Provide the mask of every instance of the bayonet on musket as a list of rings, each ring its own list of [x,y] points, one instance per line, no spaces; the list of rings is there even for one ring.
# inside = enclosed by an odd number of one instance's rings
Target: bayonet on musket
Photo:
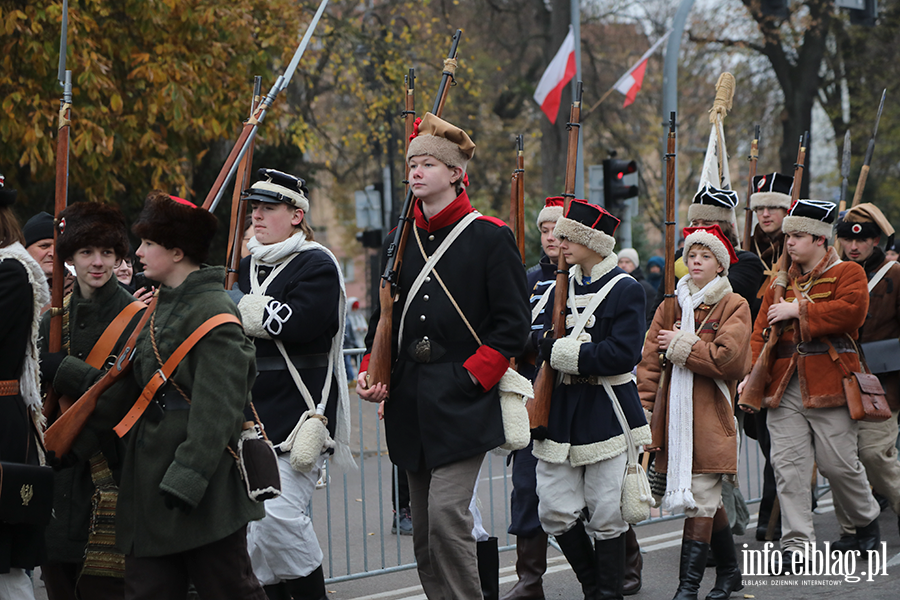
[[[849,128],[845,133],[842,155],[841,169],[840,170],[842,179],[839,206],[839,212],[846,210],[846,201],[848,189],[848,179],[850,175],[851,159],[851,134]]]
[[[257,132],[259,126],[278,94],[286,88],[294,74],[312,35],[326,7],[328,0],[322,1],[284,74],[280,75],[254,113],[245,123],[241,134],[236,142],[203,204],[203,207],[213,213],[220,200],[226,187],[231,180],[238,168],[240,162]]]
[[[886,96],[886,88],[883,92],[877,114],[874,128],[872,136],[869,141],[866,152],[863,166],[862,166],[851,207],[855,207],[861,202],[862,196],[866,183],[874,150],[875,141],[879,124],[883,109]]]
[[[754,137],[751,143],[750,154],[748,158],[749,163],[748,182],[748,189],[745,207],[745,219],[743,243],[743,249],[750,252],[752,241],[752,234],[753,214],[750,205],[750,197],[754,192],[753,185],[753,181],[756,175],[759,152],[760,126],[758,123],[755,127]]]

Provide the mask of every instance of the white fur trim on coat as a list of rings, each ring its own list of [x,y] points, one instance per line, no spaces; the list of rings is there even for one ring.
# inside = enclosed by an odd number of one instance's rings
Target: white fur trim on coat
[[[567,338],[557,339],[552,348],[550,362],[551,367],[560,372],[575,375],[579,374],[578,367],[580,348],[583,342],[577,339]]]
[[[601,231],[586,226],[576,221],[564,217],[560,217],[554,229],[554,236],[558,239],[564,238],[576,243],[580,244],[596,252],[605,258],[613,251],[616,242],[615,238]]]
[[[782,223],[782,231],[785,233],[807,233],[814,236],[821,236],[831,240],[833,229],[833,224],[806,217],[796,216],[786,216]]]
[[[269,296],[250,294],[245,294],[239,302],[238,307],[246,334],[251,337],[266,339],[272,339],[271,336],[264,326],[264,320],[266,317],[266,305],[275,298]]]
[[[582,445],[575,445],[548,440],[534,440],[533,454],[536,458],[552,464],[561,464],[568,460],[573,467],[582,466],[592,464],[618,456],[626,451],[625,435],[621,434],[609,439]],[[650,426],[646,424],[631,430],[634,443],[639,446],[651,443]]]
[[[617,266],[618,260],[617,254],[613,252],[608,255],[602,260],[592,267],[590,275],[592,283],[597,281]],[[583,273],[580,265],[576,264],[571,267],[570,272],[570,276],[574,278],[577,285],[581,285],[583,277]],[[576,302],[584,296],[580,295],[576,297]],[[584,306],[588,305],[585,302]]]
[[[691,233],[685,240],[684,246],[685,254],[689,252],[691,247],[698,244],[710,249],[719,264],[724,269],[723,274],[727,276],[730,265],[730,255],[724,243],[716,236],[706,231],[699,230]],[[686,256],[684,261],[687,266]]]
[[[791,196],[777,192],[758,192],[750,195],[750,206],[751,210],[764,207],[789,209],[791,204]]]
[[[693,347],[700,339],[697,335],[692,332],[686,331],[678,331],[673,338],[666,352],[666,357],[674,364],[684,367]]]
[[[704,294],[703,303],[712,306],[716,304],[720,301],[728,294],[734,292],[729,279],[723,275],[719,275],[715,285],[711,286]],[[682,279],[687,278],[687,285],[689,290],[692,295],[697,293],[699,289],[694,282],[690,279],[690,275],[685,275]]]

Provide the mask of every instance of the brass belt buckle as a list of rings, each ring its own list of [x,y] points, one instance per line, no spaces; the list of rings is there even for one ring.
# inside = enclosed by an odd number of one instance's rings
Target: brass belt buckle
[[[422,363],[426,363],[430,362],[431,356],[431,343],[428,337],[426,336],[415,343],[414,354],[418,362]]]

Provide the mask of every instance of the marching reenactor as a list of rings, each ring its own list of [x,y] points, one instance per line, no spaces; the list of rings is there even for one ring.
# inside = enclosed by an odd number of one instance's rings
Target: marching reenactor
[[[750,197],[750,208],[756,215],[758,222],[753,232],[752,245],[748,250],[759,257],[765,268],[765,279],[757,296],[760,298],[776,273],[776,264],[783,250],[784,234],[781,227],[784,218],[791,205],[791,190],[793,183],[793,177],[775,172],[754,177],[752,184],[753,193]],[[744,419],[753,419],[755,428],[748,426],[748,431],[754,431],[764,458],[763,487],[756,530],[756,539],[763,542],[766,538],[776,498],[776,485],[770,459],[770,441],[766,424],[767,409],[763,409],[754,415],[747,415]],[[772,539],[777,540],[781,537],[780,516],[775,515],[778,522],[774,524]]]
[[[684,511],[686,515],[681,551],[679,584],[675,600],[696,600],[709,552],[714,552],[716,560],[716,583],[706,600],[722,600],[743,587],[728,516],[722,502],[722,486],[726,479],[735,480],[738,467],[738,431],[733,402],[735,387],[750,368],[749,338],[750,312],[746,300],[733,291],[728,275],[730,269],[738,260],[730,241],[716,224],[710,227],[686,227],[685,254],[689,273],[680,279],[676,289],[678,304],[674,331],[663,328],[663,307],[657,310],[643,349],[643,357],[637,371],[642,404],[649,411],[663,410],[667,427],[664,446],[656,456],[656,470],[667,473],[663,509],[675,513]],[[667,384],[666,406],[657,406],[657,392],[661,379],[660,352],[672,363],[672,374]]]
[[[898,415],[900,408],[900,298],[900,268],[895,261],[887,259],[880,245],[882,236],[886,236],[888,248],[893,245],[894,230],[880,209],[870,203],[863,203],[851,208],[838,223],[836,233],[845,257],[862,266],[868,279],[869,307],[865,322],[859,333],[859,344],[872,372],[878,376],[891,409],[891,418],[881,422],[858,421],[859,458],[865,468],[867,478],[875,491],[887,498],[894,513],[900,515],[900,463],[897,459]],[[856,530],[839,501],[835,497],[835,514],[841,527],[841,540],[832,543],[832,548],[843,550],[858,550]]]
[[[137,302],[118,282],[113,272],[129,251],[125,219],[117,207],[93,202],[81,202],[70,205],[59,214],[58,256],[74,268],[76,285],[64,301],[62,351],[49,354],[48,345],[51,315],[45,312],[41,324],[41,372],[45,385],[58,394],[76,400],[109,368],[108,357],[119,354],[145,306]],[[46,529],[48,561],[41,567],[50,599],[63,600],[84,597],[103,599],[124,597],[124,557],[115,548],[115,522],[109,517],[115,513],[118,494],[115,478],[120,474],[121,443],[111,431],[102,436],[100,451],[71,468],[56,472],[54,486],[54,517]]]
[[[479,215],[472,207],[462,181],[476,145],[463,130],[427,112],[410,144],[407,152],[411,190],[415,197],[414,221],[399,277],[400,300],[393,307],[390,398],[383,382],[367,381],[370,354],[362,360],[357,390],[362,398],[375,402],[385,401],[384,416],[391,461],[407,471],[410,489],[414,548],[421,582],[428,598],[482,598],[469,504],[485,452],[505,442],[498,385],[508,368],[510,358],[521,355],[529,325],[525,274],[513,234],[501,220]],[[365,342],[371,350],[381,312],[377,306]]]
[[[256,372],[254,347],[240,325],[237,308],[222,288],[226,269],[205,265],[218,220],[207,211],[161,192],[151,192],[132,230],[143,241],[136,252],[147,277],[161,283],[148,322],[138,337],[131,373],[100,397],[94,413],[72,448],[71,455],[82,460],[94,454],[98,436],[114,427],[125,443],[116,517],[116,545],[125,555],[126,598],[145,599],[185,597],[190,580],[202,598],[267,599],[252,570],[246,542],[247,522],[264,517],[264,507],[250,498],[235,455]],[[187,340],[202,325],[210,329],[200,340]],[[173,356],[178,365],[170,369]]]
[[[585,598],[621,598],[625,564],[625,536],[629,528],[620,511],[627,447],[626,436],[616,414],[622,412],[636,448],[651,441],[649,427],[642,411],[632,373],[640,358],[645,322],[645,295],[642,286],[617,266],[618,258],[613,250],[618,219],[601,208],[581,200],[572,200],[567,213],[558,220],[553,233],[569,266],[566,330],[558,338],[544,337],[540,344],[540,356],[562,375],[562,383],[553,389],[546,438],[534,441],[539,516],[543,530],[555,537],[581,584]],[[558,289],[546,292],[551,308]],[[551,319],[545,319],[545,332],[549,331]]]
[[[348,391],[342,353],[346,301],[344,285],[338,262],[329,250],[314,241],[314,234],[306,218],[310,207],[308,190],[303,179],[271,169],[259,169],[259,180],[243,193],[252,210],[254,236],[247,242],[250,255],[241,261],[238,289],[228,292],[237,303],[245,329],[255,343],[258,374],[253,390],[254,405],[270,441],[279,448],[278,462],[283,494],[266,502],[266,518],[248,525],[248,546],[254,572],[271,600],[322,600],[326,595],[322,565],[323,555],[307,510],[329,447],[323,447],[310,471],[301,472],[292,468],[289,451],[281,449],[286,439],[297,444],[295,430],[322,406],[329,438],[337,441],[337,461],[345,467],[353,463],[347,443],[349,434]]]
[[[849,415],[842,381],[844,369],[850,372],[861,370],[855,342],[866,317],[869,299],[864,268],[851,261],[842,261],[828,245],[837,211],[835,203],[813,200],[800,200],[794,204],[782,223],[786,251],[791,260],[789,269],[780,273],[774,285],[767,289],[750,338],[755,363],[764,346],[764,331],[777,326],[781,331],[768,373],[760,373],[766,382],[762,406],[768,408],[767,422],[771,439],[771,454],[782,517],[782,555],[775,555],[781,573],[792,572],[791,552],[803,552],[804,544],[816,542],[809,488],[814,462],[830,482],[832,493],[847,513],[850,524],[856,527],[856,538],[860,551],[872,550],[879,545],[878,505],[872,496],[858,453],[858,425]],[[783,286],[784,296],[774,303],[776,287]]]

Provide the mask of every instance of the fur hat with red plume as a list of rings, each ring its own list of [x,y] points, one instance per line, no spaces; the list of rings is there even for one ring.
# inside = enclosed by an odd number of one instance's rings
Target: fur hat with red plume
[[[218,220],[214,215],[186,200],[172,196],[160,191],[152,191],[146,199],[144,207],[131,231],[142,239],[147,239],[162,245],[167,249],[180,248],[187,258],[198,264],[204,263],[208,257],[210,245],[217,229]]]
[[[56,245],[56,251],[63,260],[70,260],[79,249],[91,246],[98,248],[112,248],[117,258],[122,259],[128,254],[129,245],[125,218],[117,206],[94,202],[78,202],[70,205],[60,212],[57,222],[58,234]]]

